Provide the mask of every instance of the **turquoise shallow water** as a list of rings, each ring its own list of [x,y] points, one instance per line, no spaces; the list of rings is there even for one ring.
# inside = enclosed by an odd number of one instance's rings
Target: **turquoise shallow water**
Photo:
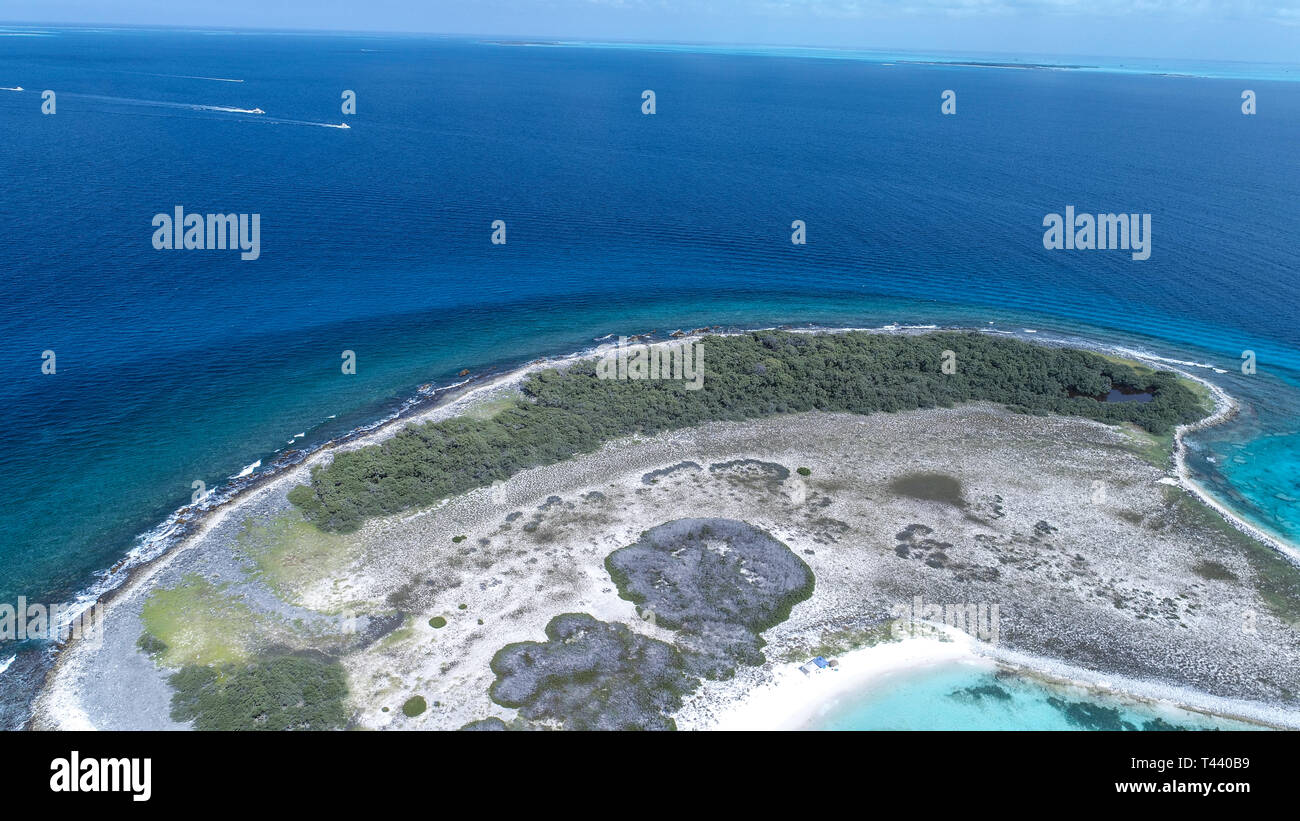
[[[946,65],[1039,68],[1050,71],[1075,71],[1126,74],[1143,74],[1222,79],[1300,81],[1300,68],[1294,65],[1201,60],[1130,57],[1125,58],[993,52],[981,53],[925,52],[823,47],[771,46],[714,44],[679,44],[612,42],[558,42],[547,45],[565,47],[617,49],[744,56],[773,56],[815,59],[852,60],[888,65],[916,63]]]
[[[1119,731],[1259,729],[1256,725],[1203,715],[1178,708],[1095,694],[1075,687],[1059,687],[1010,673],[991,672],[986,666],[960,662],[891,674],[874,683],[868,691],[840,701],[807,728],[817,730],[974,730]]]

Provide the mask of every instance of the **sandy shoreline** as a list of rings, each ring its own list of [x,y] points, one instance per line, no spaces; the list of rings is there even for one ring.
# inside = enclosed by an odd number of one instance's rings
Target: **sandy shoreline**
[[[308,470],[340,449],[362,448],[391,436],[407,424],[452,416],[501,392],[511,391],[531,372],[590,357],[599,349],[556,359],[536,360],[521,368],[494,377],[481,384],[469,385],[449,393],[441,402],[408,416],[398,416],[358,436],[322,446],[301,462],[235,496],[206,514],[191,532],[164,555],[134,570],[128,580],[105,597],[106,617],[111,619],[117,601],[131,599],[195,545],[201,543],[230,517],[255,500],[305,481]],[[1211,416],[1195,424],[1179,428],[1175,435],[1175,475],[1180,485],[1244,533],[1295,560],[1297,551],[1249,524],[1213,498],[1192,479],[1186,463],[1185,435],[1230,419],[1237,409],[1235,401],[1214,384],[1180,370],[1180,374],[1206,385],[1215,397],[1216,409]],[[68,645],[60,655],[34,705],[33,726],[71,728],[94,726],[79,705],[74,683],[83,678],[82,661],[76,645]],[[940,647],[903,642],[900,649],[890,645],[858,651],[850,655],[877,653],[872,664],[851,662],[834,675],[837,687],[862,685],[885,670],[940,661],[973,652],[967,642],[929,642]],[[757,689],[736,701],[737,713],[717,722],[720,727],[738,726],[753,719],[750,695],[757,700],[768,699],[766,710],[788,716],[777,723],[784,727],[807,719],[810,710],[825,697],[791,698],[789,689],[774,688],[761,698]],[[1027,658],[1027,667],[1051,670],[1052,660]],[[1167,364],[1149,360],[1153,364],[1172,370]]]
[[[1218,386],[1206,380],[1183,371],[1177,371],[1182,375],[1207,387],[1212,393],[1216,402],[1215,412],[1209,417],[1192,424],[1178,426],[1174,435],[1174,456],[1175,474],[1179,485],[1216,512],[1231,525],[1257,541],[1280,553],[1293,563],[1300,564],[1300,548],[1250,523],[1212,496],[1192,475],[1187,462],[1187,451],[1186,436],[1196,432],[1228,421],[1239,412],[1239,403]]]
[[[700,697],[722,706],[697,711],[690,703],[678,717],[680,730],[752,731],[800,731],[821,729],[823,720],[835,710],[863,698],[877,684],[894,675],[960,664],[987,673],[1005,671],[1058,688],[1075,690],[1105,698],[1117,698],[1155,708],[1170,708],[1255,725],[1263,729],[1300,729],[1300,710],[1279,710],[1276,706],[1241,700],[1225,699],[1153,682],[1099,674],[1048,659],[993,647],[945,624],[925,624],[934,635],[911,637],[855,650],[836,656],[837,669],[804,674],[796,662],[780,664],[760,683],[721,687]]]
[[[730,702],[710,716],[697,717],[689,704],[678,718],[679,728],[685,730],[753,731],[816,729],[817,721],[844,700],[859,696],[882,678],[901,671],[916,671],[956,661],[968,661],[985,665],[991,670],[996,667],[973,652],[970,637],[959,631],[941,626],[934,628],[947,638],[917,637],[854,650],[836,657],[837,667],[806,674],[793,662],[779,666],[766,683],[738,690]]]

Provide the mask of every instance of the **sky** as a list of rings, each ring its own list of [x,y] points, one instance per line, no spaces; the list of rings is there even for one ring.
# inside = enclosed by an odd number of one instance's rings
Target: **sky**
[[[363,0],[0,0],[0,21],[29,23],[406,32],[563,39],[819,46],[898,50],[1199,59],[1292,63],[1300,61],[1300,0],[889,0]]]

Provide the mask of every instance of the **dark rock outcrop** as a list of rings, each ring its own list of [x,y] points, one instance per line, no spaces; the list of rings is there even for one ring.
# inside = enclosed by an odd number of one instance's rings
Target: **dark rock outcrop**
[[[676,729],[669,715],[681,706],[681,696],[694,690],[698,681],[686,674],[681,653],[671,645],[633,632],[624,624],[602,622],[587,614],[565,614],[554,617],[546,627],[548,641],[512,643],[498,652],[490,664],[497,677],[489,692],[494,701],[504,706],[517,708],[524,719],[557,721],[567,730],[655,730]]]
[[[638,542],[608,555],[605,564],[623,597],[640,605],[645,618],[653,618],[657,625],[680,632],[678,638],[691,672],[710,678],[730,678],[737,664],[758,665],[763,663],[761,632],[787,619],[792,607],[812,594],[814,579],[811,569],[786,546],[767,533],[745,522],[723,519],[681,519],[646,531]]]

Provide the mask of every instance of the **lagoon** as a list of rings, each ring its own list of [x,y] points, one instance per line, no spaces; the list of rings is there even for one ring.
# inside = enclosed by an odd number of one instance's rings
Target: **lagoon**
[[[1144,702],[1072,686],[1057,685],[996,669],[985,662],[958,661],[888,674],[872,682],[868,690],[823,706],[821,714],[807,725],[808,730],[959,730],[1118,731],[1259,729],[1258,725],[1197,713],[1169,705]]]

